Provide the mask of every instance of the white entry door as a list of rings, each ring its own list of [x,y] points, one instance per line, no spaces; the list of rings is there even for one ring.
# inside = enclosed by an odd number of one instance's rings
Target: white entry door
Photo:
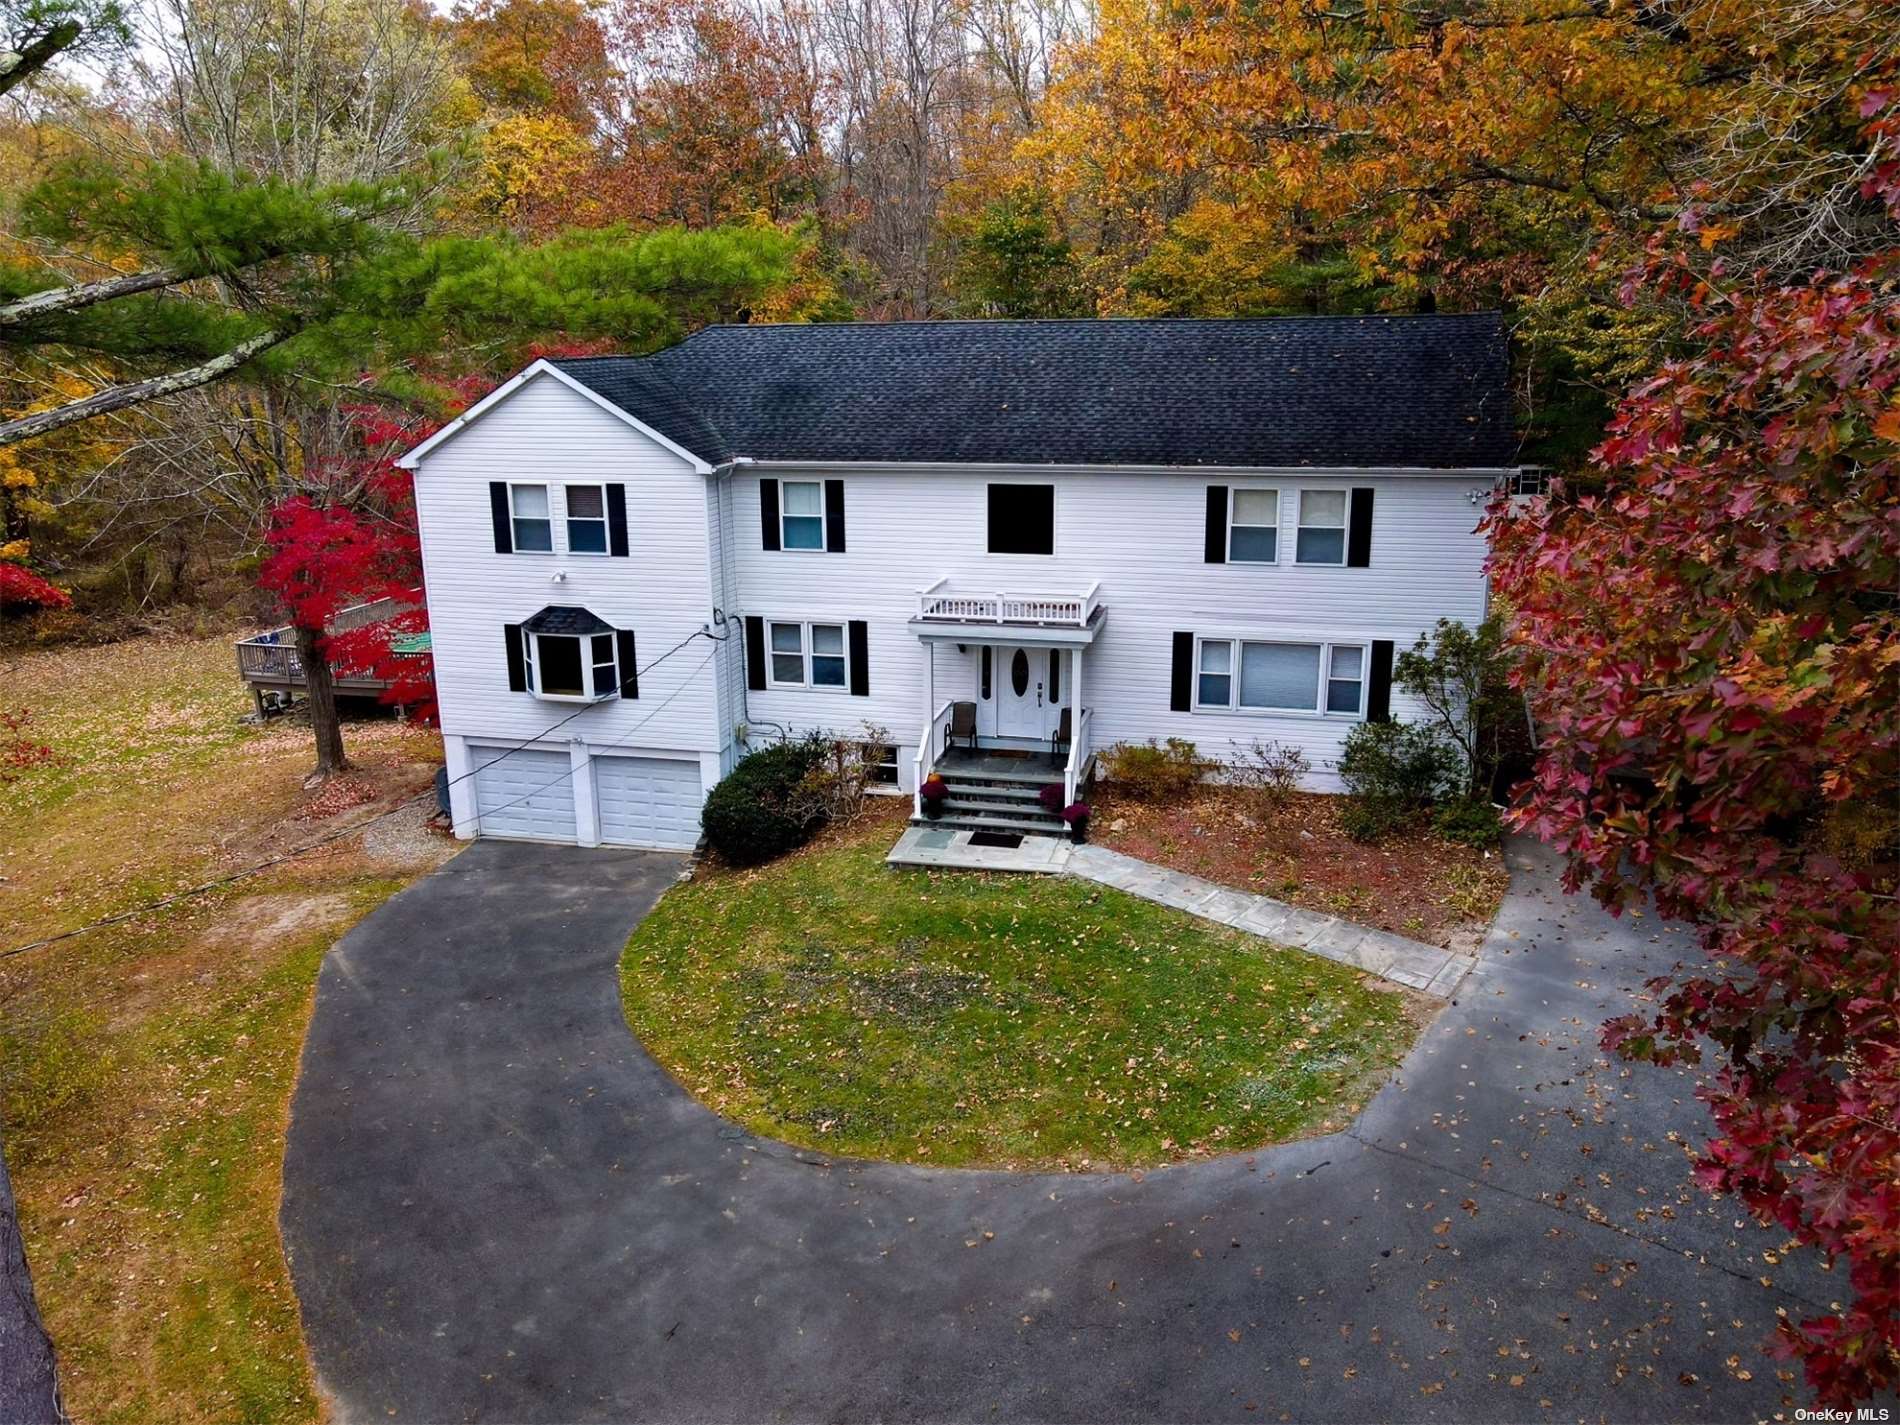
[[[1046,741],[1054,733],[1060,708],[1049,686],[1051,653],[1046,649],[998,647],[996,651],[995,674],[996,735],[1000,737]]]

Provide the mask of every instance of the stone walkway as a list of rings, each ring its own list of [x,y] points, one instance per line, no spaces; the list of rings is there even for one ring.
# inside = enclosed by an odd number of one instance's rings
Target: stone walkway
[[[948,827],[909,825],[887,857],[888,864],[934,870],[970,870],[1060,874],[1075,849],[1066,837],[1023,835],[1015,847],[972,843],[972,831]]]
[[[1476,963],[1472,957],[1246,892],[1235,890],[1092,844],[1073,846],[1063,871],[1124,892],[1370,972],[1397,983],[1448,999]]]

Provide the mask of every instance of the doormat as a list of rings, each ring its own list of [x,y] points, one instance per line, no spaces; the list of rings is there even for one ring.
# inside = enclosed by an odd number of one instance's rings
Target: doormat
[[[1023,834],[1017,833],[989,831],[977,831],[970,834],[968,844],[974,846],[1016,849],[1020,847],[1024,839]]]

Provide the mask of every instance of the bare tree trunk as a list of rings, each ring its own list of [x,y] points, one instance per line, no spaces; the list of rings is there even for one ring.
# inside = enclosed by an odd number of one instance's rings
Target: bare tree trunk
[[[311,777],[320,779],[348,769],[350,765],[343,746],[332,672],[322,645],[322,633],[297,625],[295,632],[298,658],[302,668],[317,754],[317,761]]]

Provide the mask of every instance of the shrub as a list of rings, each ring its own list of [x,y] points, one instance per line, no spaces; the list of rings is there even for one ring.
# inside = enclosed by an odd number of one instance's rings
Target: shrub
[[[16,610],[47,609],[63,609],[70,606],[72,600],[65,592],[17,563],[0,561],[0,608]]]
[[[825,820],[824,813],[805,790],[807,777],[823,764],[831,746],[830,739],[821,736],[777,743],[747,755],[709,794],[702,812],[702,827],[711,846],[729,863],[740,866],[757,864],[804,844]]]
[[[1413,820],[1421,811],[1460,784],[1463,768],[1460,754],[1429,725],[1392,722],[1355,725],[1345,741],[1337,768],[1351,800],[1342,814],[1342,827],[1356,840],[1377,840]]]
[[[882,750],[889,744],[889,730],[867,722],[855,735],[817,734],[806,740],[818,748],[816,760],[799,785],[794,811],[797,815],[817,818],[821,822],[848,824],[863,814]]]
[[[1300,748],[1270,740],[1255,740],[1244,747],[1236,743],[1230,773],[1232,784],[1257,794],[1271,807],[1282,807],[1299,788],[1311,767],[1310,760]]]
[[[1198,784],[1206,765],[1193,742],[1172,736],[1163,745],[1150,738],[1146,743],[1118,743],[1105,750],[1102,757],[1108,776],[1139,800],[1160,800],[1185,795]]]
[[[1464,799],[1447,803],[1439,808],[1434,817],[1434,829],[1441,837],[1465,845],[1482,849],[1497,846],[1501,838],[1501,822],[1497,808],[1489,802],[1475,799]]]

